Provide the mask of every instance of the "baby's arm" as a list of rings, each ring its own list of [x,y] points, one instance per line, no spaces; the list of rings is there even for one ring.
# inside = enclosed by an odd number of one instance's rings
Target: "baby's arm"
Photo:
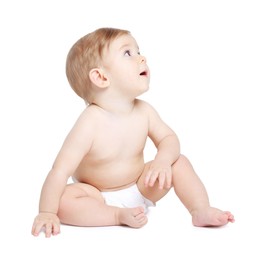
[[[83,158],[88,152],[91,146],[93,133],[89,123],[88,113],[84,111],[74,126],[65,140],[60,152],[59,152],[51,170],[47,176],[42,188],[39,206],[39,213],[33,224],[32,230],[32,234],[38,236],[43,227],[48,238],[52,234],[54,235],[59,233],[59,220],[57,216],[60,200],[68,179],[74,172]]]
[[[160,189],[165,187],[170,188],[172,180],[172,174],[171,167],[174,162],[179,158],[180,152],[180,145],[179,140],[177,136],[173,130],[162,120],[154,108],[149,105],[147,109],[149,117],[149,136],[155,145],[157,149],[157,153],[151,165],[148,173],[145,179],[145,185],[153,186],[156,180],[158,179]]]

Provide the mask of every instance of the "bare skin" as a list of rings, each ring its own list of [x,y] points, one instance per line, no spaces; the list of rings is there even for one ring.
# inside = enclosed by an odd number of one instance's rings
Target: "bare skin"
[[[129,35],[125,35],[118,38],[111,43],[103,60],[102,66],[90,72],[90,76],[94,84],[94,88],[100,89],[96,93],[94,102],[85,109],[68,135],[43,185],[40,200],[39,213],[33,224],[32,234],[38,236],[43,228],[47,237],[58,234],[60,230],[60,222],[67,224],[81,226],[98,226],[125,225],[135,228],[140,228],[147,223],[147,216],[142,207],[128,208],[120,208],[106,205],[100,191],[107,191],[123,189],[136,183],[141,193],[151,201],[156,202],[162,198],[173,187],[175,192],[192,216],[193,226],[221,226],[234,221],[234,216],[230,213],[211,207],[205,187],[196,174],[189,160],[181,154],[179,141],[173,130],[163,122],[153,107],[147,103],[135,98],[139,95],[148,90],[150,76],[145,57],[139,54],[137,44],[133,37]],[[157,152],[153,161],[144,163],[143,152],[147,137],[151,139],[157,148]],[[66,184],[70,176],[74,176],[79,182],[71,184]],[[130,51],[127,56],[126,48]]]
[[[193,215],[192,221],[194,226],[201,227],[211,227],[222,226],[228,223],[229,222],[234,222],[234,219],[232,214],[228,211],[222,211],[216,208],[211,207],[207,207],[207,209],[194,212],[192,212],[192,217]],[[205,215],[204,213],[205,211]]]

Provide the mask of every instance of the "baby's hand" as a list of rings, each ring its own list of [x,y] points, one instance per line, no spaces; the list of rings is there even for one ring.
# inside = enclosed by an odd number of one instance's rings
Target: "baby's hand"
[[[148,186],[153,187],[156,181],[157,179],[159,183],[159,189],[167,188],[168,190],[171,186],[172,180],[172,172],[171,165],[169,165],[162,163],[154,161],[153,161],[150,166],[148,171],[146,175],[144,183],[147,188]]]
[[[56,235],[60,233],[60,221],[56,214],[52,213],[44,212],[40,212],[36,218],[35,219],[32,228],[32,233],[34,236],[38,236],[40,232],[44,229],[44,232],[46,237],[50,237],[52,233],[52,235]]]

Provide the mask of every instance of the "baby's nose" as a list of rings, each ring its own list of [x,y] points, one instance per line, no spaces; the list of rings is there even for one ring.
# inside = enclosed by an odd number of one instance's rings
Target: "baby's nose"
[[[146,63],[146,57],[145,57],[141,55],[139,55],[139,62],[142,63]]]

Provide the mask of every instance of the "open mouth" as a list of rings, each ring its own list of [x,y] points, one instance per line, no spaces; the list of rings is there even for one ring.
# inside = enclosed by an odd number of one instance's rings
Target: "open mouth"
[[[140,73],[140,76],[147,76],[148,72],[147,74],[147,71],[144,71]]]

